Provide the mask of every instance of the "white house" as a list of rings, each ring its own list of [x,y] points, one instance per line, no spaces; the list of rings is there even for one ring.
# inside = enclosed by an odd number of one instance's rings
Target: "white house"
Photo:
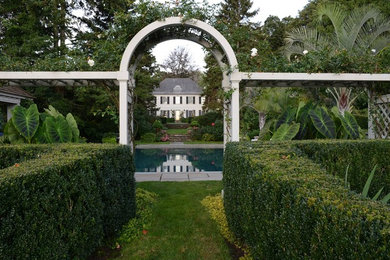
[[[4,109],[6,111],[7,115],[7,122],[12,116],[11,111],[15,106],[20,105],[21,100],[24,99],[32,100],[33,96],[29,93],[21,88],[16,86],[0,86],[0,112],[1,114]]]
[[[196,82],[189,78],[165,78],[159,85],[159,87],[152,92],[156,99],[156,107],[158,108],[157,115],[162,117],[173,118],[177,121],[182,117],[186,118],[191,117],[202,115],[203,113],[202,107],[204,103],[204,97],[201,98],[202,90]]]

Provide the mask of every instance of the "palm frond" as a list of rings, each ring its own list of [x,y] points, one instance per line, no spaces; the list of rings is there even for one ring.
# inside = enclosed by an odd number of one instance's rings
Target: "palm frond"
[[[348,50],[352,50],[357,43],[359,42],[358,38],[363,38],[367,35],[371,34],[373,28],[372,28],[371,24],[375,24],[375,22],[380,16],[380,11],[375,8],[371,6],[363,6],[352,11],[346,18],[343,24],[343,29],[346,33],[346,37],[343,41],[343,47]]]
[[[343,23],[347,15],[347,12],[342,9],[339,4],[328,4],[324,5],[320,5],[317,9],[317,20],[322,21],[324,16],[328,17],[332,23],[333,26],[335,31],[336,37],[339,41],[339,46],[340,44],[340,39],[344,39],[346,33],[343,29]]]

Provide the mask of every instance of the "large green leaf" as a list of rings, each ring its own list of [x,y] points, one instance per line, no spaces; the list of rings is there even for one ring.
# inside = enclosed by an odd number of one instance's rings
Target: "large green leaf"
[[[34,136],[34,142],[40,144],[44,144],[49,143],[46,133],[46,124],[44,123],[40,125],[35,135]]]
[[[295,137],[298,132],[300,128],[300,124],[298,123],[293,123],[292,125],[284,124],[281,125],[274,134],[271,139],[273,141],[291,140]]]
[[[346,132],[352,139],[356,139],[359,138],[359,127],[357,122],[354,116],[348,112],[344,112],[344,116],[343,117],[340,113],[339,116],[339,118],[343,127]]]
[[[53,107],[54,106],[49,105],[49,108],[48,109],[44,109],[47,114],[55,118],[60,117],[64,117],[60,112]]]
[[[12,144],[18,144],[25,143],[26,141],[25,139],[14,126],[11,120],[5,125],[4,132],[5,135],[11,143]]]
[[[290,124],[295,118],[296,113],[297,109],[293,108],[288,108],[278,119],[275,126],[275,129],[277,129],[283,124]]]
[[[12,120],[13,124],[20,134],[26,139],[28,143],[31,143],[32,138],[36,132],[38,128],[39,124],[39,114],[38,109],[36,104],[32,104],[27,110],[26,108],[19,106],[15,107],[13,111],[12,112]]]
[[[336,127],[334,122],[328,114],[324,109],[320,107],[320,108],[309,110],[309,114],[312,120],[313,124],[319,133],[321,133],[324,137],[331,138],[336,138]]]
[[[71,142],[72,140],[72,131],[67,121],[62,117],[56,117],[58,118],[51,117],[47,117],[45,120],[46,134],[47,138],[50,143],[62,143]]]
[[[72,131],[72,141],[77,142],[79,142],[80,131],[79,131],[77,123],[72,114],[68,113],[66,117],[66,121],[67,121]]]

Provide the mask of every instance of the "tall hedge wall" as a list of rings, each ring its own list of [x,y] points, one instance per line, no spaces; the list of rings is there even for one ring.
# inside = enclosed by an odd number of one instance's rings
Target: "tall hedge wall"
[[[358,192],[361,192],[372,169],[377,165],[376,173],[370,188],[370,195],[372,198],[380,188],[384,187],[383,193],[390,193],[390,141],[386,140],[358,140],[354,141],[332,140],[322,140],[320,141],[310,141],[292,142],[296,147],[307,155],[312,159],[320,164],[330,173],[344,179],[347,167],[349,164],[348,179],[351,185],[351,189]]]
[[[388,259],[390,252],[390,214],[389,207],[373,201],[361,199],[357,194],[344,188],[343,180],[335,176],[326,173],[325,169],[297,151],[296,146],[287,144],[273,144],[229,143],[226,148],[224,158],[224,202],[229,226],[236,236],[249,246],[251,253],[255,259]]]
[[[15,154],[15,160],[7,159],[9,167],[0,170],[0,259],[65,259],[84,258],[91,254],[104,238],[113,234],[124,224],[135,215],[135,194],[134,169],[132,155],[128,147],[113,145],[83,145],[25,146],[0,146],[1,154],[4,150],[11,151]]]

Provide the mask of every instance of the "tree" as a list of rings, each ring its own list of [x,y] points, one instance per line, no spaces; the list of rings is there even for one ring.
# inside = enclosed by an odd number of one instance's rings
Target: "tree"
[[[183,47],[179,46],[178,46],[170,53],[167,59],[163,62],[162,67],[168,72],[168,76],[170,77],[185,78],[190,77],[194,74],[197,69],[192,60],[192,58],[187,49]]]
[[[288,33],[284,50],[285,54],[290,61],[292,56],[297,57],[308,54],[310,52],[316,52],[325,50],[333,56],[337,56],[345,50],[350,56],[365,55],[369,53],[376,55],[381,52],[384,48],[390,44],[390,19],[382,14],[378,9],[371,6],[365,6],[357,8],[350,12],[345,11],[340,5],[333,4],[321,5],[317,8],[318,21],[321,22],[328,18],[333,28],[332,32],[329,34],[317,28],[299,27]],[[350,112],[354,98],[351,97],[351,91],[344,87],[337,89],[329,89],[332,95],[336,100],[340,112],[343,116],[345,111]]]

